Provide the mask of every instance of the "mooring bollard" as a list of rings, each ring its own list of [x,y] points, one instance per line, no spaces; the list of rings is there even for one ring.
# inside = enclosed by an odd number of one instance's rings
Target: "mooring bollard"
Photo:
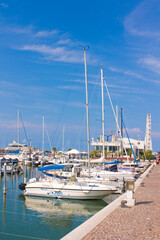
[[[3,193],[5,196],[7,191],[6,184],[6,163],[4,163],[4,182]]]
[[[126,205],[132,207],[133,205],[134,207],[136,203],[136,199],[134,197],[133,199],[133,194],[135,186],[135,179],[131,178],[127,178],[129,179],[126,179],[126,197],[128,198],[124,199],[127,201]]]

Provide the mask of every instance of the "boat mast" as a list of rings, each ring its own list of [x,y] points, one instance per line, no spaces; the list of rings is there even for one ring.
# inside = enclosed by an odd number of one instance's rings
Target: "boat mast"
[[[18,137],[17,141],[18,139],[18,150],[19,148],[19,144],[20,140],[19,135],[20,137],[20,130],[19,117],[19,107],[17,110],[17,126],[18,134],[17,139]]]
[[[103,161],[105,158],[105,148],[104,133],[104,93],[103,80],[104,82],[103,74],[103,70],[101,66],[101,83],[102,97],[102,128],[103,140],[102,138],[103,144]]]
[[[89,174],[89,178],[90,176],[90,143],[89,128],[89,117],[88,102],[88,91],[87,76],[87,70],[86,55],[86,51],[84,48],[84,56],[85,72],[85,78],[86,94],[86,107],[87,123],[87,135],[88,151],[88,162]]]
[[[64,138],[65,130],[65,126],[63,126],[63,130],[62,143],[62,155],[64,151]]]
[[[42,152],[43,156],[42,154],[42,160],[41,165],[43,165],[44,153],[44,115],[42,118]]]
[[[121,152],[123,157],[123,121],[122,123],[123,119],[123,108],[121,108]]]
[[[116,116],[117,122],[116,120],[117,133],[116,135],[117,139],[117,160],[118,158],[118,105],[116,105]]]

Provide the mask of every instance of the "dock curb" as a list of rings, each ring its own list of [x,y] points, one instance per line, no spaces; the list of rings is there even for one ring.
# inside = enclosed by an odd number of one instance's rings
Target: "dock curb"
[[[121,201],[125,199],[126,197],[126,192],[119,197],[108,205],[93,216],[79,226],[69,233],[62,238],[60,239],[63,240],[80,240],[89,233],[100,223],[111,213],[119,206],[121,205]],[[137,180],[135,183],[135,192],[136,190],[142,182],[143,180],[152,168],[154,165],[152,164]]]

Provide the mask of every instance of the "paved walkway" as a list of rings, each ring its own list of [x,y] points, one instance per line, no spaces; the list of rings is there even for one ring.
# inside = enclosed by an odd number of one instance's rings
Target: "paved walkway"
[[[88,234],[81,239],[86,240],[136,240],[160,240],[160,165],[156,165],[151,171],[145,178],[134,194],[134,196],[136,199],[136,206],[129,208],[125,208],[119,207],[115,210],[98,225]]]

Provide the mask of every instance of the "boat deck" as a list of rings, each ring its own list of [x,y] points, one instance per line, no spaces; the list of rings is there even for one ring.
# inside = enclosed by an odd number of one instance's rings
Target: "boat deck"
[[[147,175],[134,194],[134,196],[136,199],[136,204],[133,208],[123,207],[120,206],[117,208],[99,224],[89,233],[81,239],[86,240],[97,240],[101,239],[106,240],[113,239],[138,240],[144,239],[151,240],[156,240],[160,239],[160,165],[156,165]]]

